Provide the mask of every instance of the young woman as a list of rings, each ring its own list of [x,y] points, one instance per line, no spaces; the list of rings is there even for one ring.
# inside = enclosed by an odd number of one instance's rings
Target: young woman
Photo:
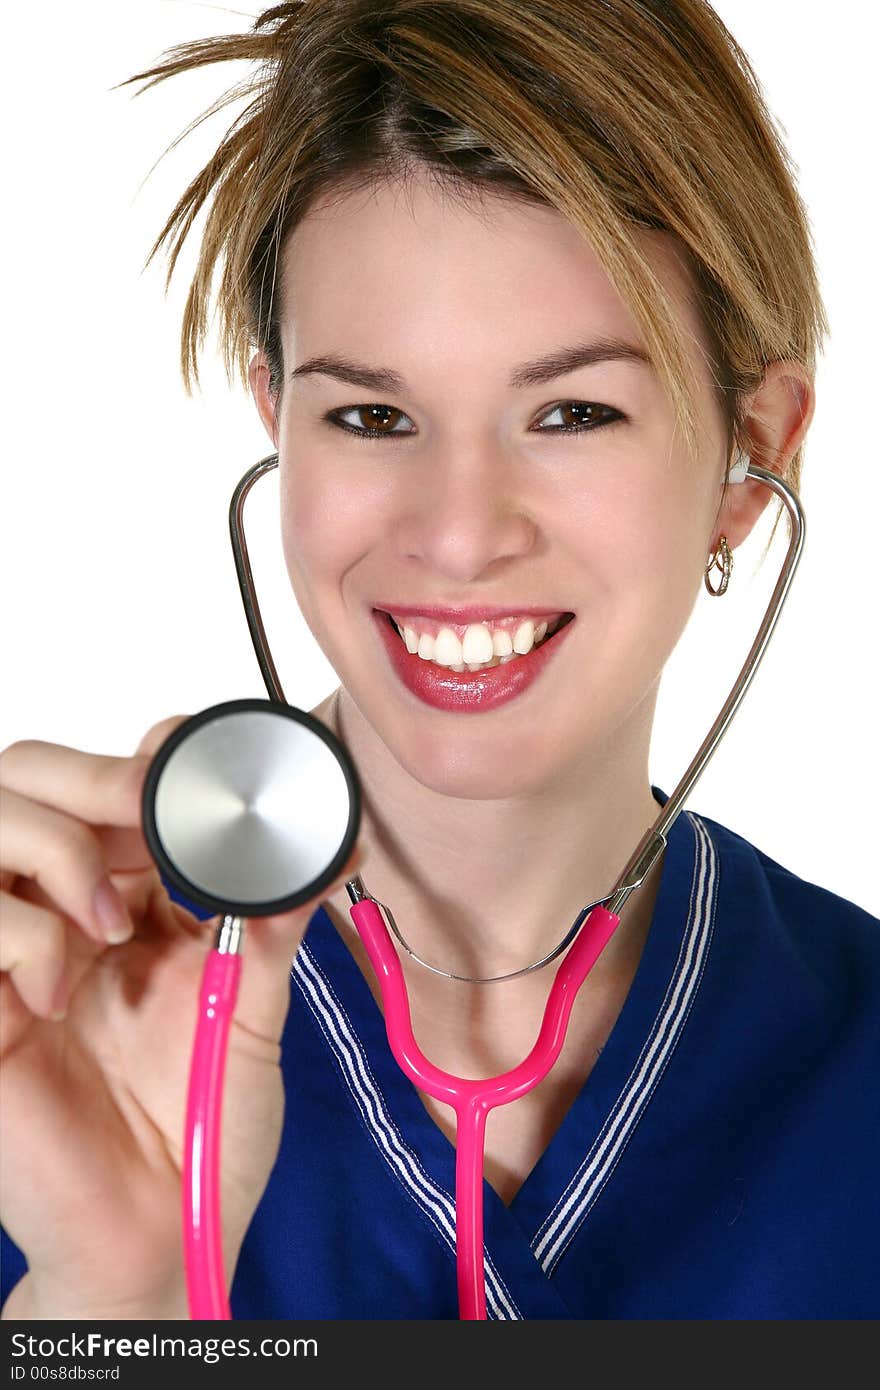
[[[452,1115],[405,1080],[389,1052],[376,984],[350,920],[344,882],[359,865],[418,953],[444,971],[481,978],[519,970],[551,950],[584,905],[607,893],[666,796],[646,775],[658,684],[705,578],[748,537],[770,496],[759,482],[725,485],[729,467],[743,454],[797,486],[825,320],[802,207],[746,58],[704,0],[478,0],[303,3],[268,9],[246,34],[180,46],[135,80],[157,80],[227,58],[253,61],[253,100],[171,215],[157,243],[178,253],[194,218],[212,196],[183,329],[183,378],[195,379],[216,266],[223,349],[245,375],[280,467],[284,549],[294,595],[340,686],[316,711],[348,747],[364,784],[364,822],[356,856],[321,903],[250,925],[224,1104],[222,1209],[232,1311],[237,1318],[456,1318]],[[686,812],[577,998],[560,1062],[535,1092],[489,1119],[486,1152],[486,1284],[490,1318],[838,1318],[876,1313],[876,1058],[880,955],[877,922],[857,907],[796,877],[721,824]],[[140,829],[140,795],[150,758],[178,720],[160,721],[128,760],[27,740],[3,752],[2,1003],[4,1317],[186,1318],[179,1215],[183,1111],[197,987],[211,931],[161,883]],[[402,957],[418,1041],[436,1064],[469,1077],[515,1065],[533,1044],[550,982],[544,969],[492,986],[455,982]]]

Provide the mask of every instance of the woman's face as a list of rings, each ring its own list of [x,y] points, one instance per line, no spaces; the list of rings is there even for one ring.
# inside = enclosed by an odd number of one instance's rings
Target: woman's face
[[[701,347],[706,345],[671,238],[645,232],[644,247],[679,308],[701,390],[703,455],[698,472],[686,457],[670,406],[651,367],[634,357],[510,379],[525,365],[601,339],[643,348],[634,322],[591,252],[557,213],[493,195],[482,205],[456,202],[425,181],[385,185],[311,212],[287,241],[282,274],[282,335],[286,377],[277,416],[284,549],[292,586],[307,623],[355,704],[398,763],[422,784],[449,795],[492,800],[547,788],[593,766],[650,722],[659,677],[692,609],[714,533],[725,454],[723,429]],[[442,666],[458,649],[421,640],[451,626],[460,638],[487,618],[497,665],[481,673]],[[501,662],[509,638],[527,644],[530,609],[575,616],[548,644]],[[332,367],[290,376],[310,359],[333,357],[399,378],[366,384],[340,379]],[[411,652],[378,611],[401,611],[432,660]],[[251,368],[268,428],[262,357]],[[429,611],[466,607],[458,625]],[[489,650],[478,631],[461,655]]]

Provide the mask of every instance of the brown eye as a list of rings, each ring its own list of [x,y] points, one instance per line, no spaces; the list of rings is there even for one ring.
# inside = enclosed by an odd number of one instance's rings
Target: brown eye
[[[622,413],[610,407],[595,402],[566,401],[553,407],[544,420],[556,415],[561,418],[562,424],[543,425],[538,432],[564,433],[573,434],[614,424],[625,419]]]
[[[331,411],[326,418],[330,423],[361,438],[391,437],[411,434],[412,430],[402,430],[396,427],[399,421],[410,419],[405,414],[396,408],[381,404],[366,404]],[[345,420],[345,416],[355,417],[353,422]]]
[[[402,411],[382,403],[352,406],[331,411],[323,418],[330,426],[344,430],[361,439],[404,438],[417,432],[412,429],[398,429],[399,421],[413,422]],[[541,424],[537,432],[573,435],[603,427],[609,427],[626,419],[621,411],[595,402],[566,401],[552,408],[544,420],[558,414],[562,421],[558,424]],[[345,416],[355,417],[346,421]]]

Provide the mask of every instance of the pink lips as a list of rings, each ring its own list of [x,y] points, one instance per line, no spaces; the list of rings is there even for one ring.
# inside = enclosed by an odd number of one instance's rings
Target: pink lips
[[[422,605],[418,607],[390,602],[377,602],[372,605],[375,609],[405,617],[423,616],[439,621],[457,625],[502,618],[514,615],[518,617],[547,618],[555,617],[566,610],[553,609],[531,605],[510,604],[504,607],[489,605],[454,605],[446,607],[437,605]]]
[[[435,708],[458,712],[481,712],[493,709],[525,691],[547,666],[574,623],[570,621],[528,654],[501,665],[478,672],[457,672],[437,666],[408,651],[392,626],[386,613],[374,610],[372,616],[393,668],[402,682],[418,699]],[[403,616],[420,614],[441,617],[452,622],[467,622],[482,618],[510,614],[510,608],[493,613],[492,609],[408,609],[404,606],[395,606],[393,611]],[[525,608],[515,610],[526,617],[554,616],[559,610]]]

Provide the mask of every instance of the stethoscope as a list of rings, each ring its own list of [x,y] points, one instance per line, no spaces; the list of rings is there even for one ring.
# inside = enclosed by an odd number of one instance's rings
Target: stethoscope
[[[162,873],[186,898],[223,918],[202,975],[186,1107],[182,1204],[185,1266],[190,1315],[194,1319],[230,1319],[223,1260],[219,1165],[221,1110],[229,1029],[238,992],[246,918],[281,914],[318,897],[341,873],[357,841],[362,795],[353,762],[339,739],[315,717],[286,703],[264,631],[244,535],[243,506],[254,483],[279,464],[275,453],[255,464],[237,484],[230,506],[230,533],[240,589],[252,640],[269,699],[242,699],[214,705],[182,723],[159,748],[148,771],[142,801],[143,828],[151,851]],[[609,894],[583,908],[559,944],[540,960],[497,981],[542,967],[566,952],[553,980],[536,1042],[525,1060],[504,1074],[481,1080],[466,1080],[439,1069],[425,1057],[414,1038],[407,989],[394,939],[414,956],[387,907],[369,894],[360,875],[346,881],[351,916],[380,985],[389,1044],[398,1064],[417,1088],[452,1107],[456,1115],[456,1260],[460,1318],[486,1319],[483,1236],[483,1157],[488,1112],[525,1096],[547,1075],[560,1054],[575,995],[616,928],[628,896],[641,885],[665,847],[669,829],[722,738],[749,685],[775,626],[803,548],[805,521],[799,498],[776,474],[742,457],[728,472],[728,482],[761,481],[783,500],[790,523],[786,557],[753,645],[725,703],[690,766],[639,843]]]

